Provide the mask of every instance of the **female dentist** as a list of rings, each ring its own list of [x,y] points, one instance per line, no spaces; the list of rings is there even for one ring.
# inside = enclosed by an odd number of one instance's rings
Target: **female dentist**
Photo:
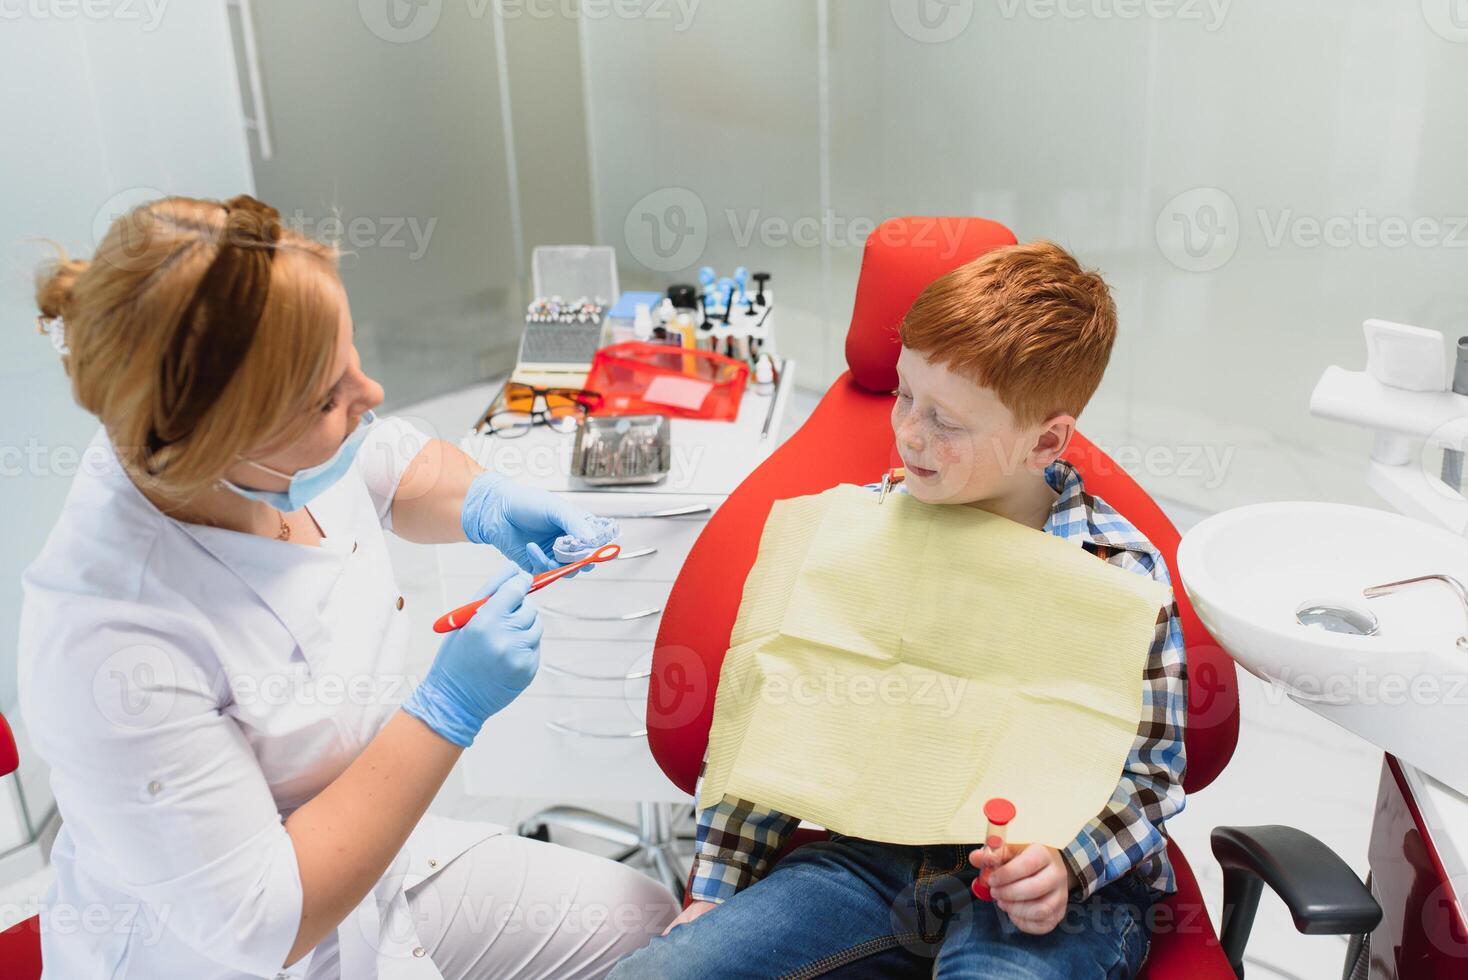
[[[41,915],[47,974],[55,977],[334,978],[594,977],[662,931],[678,908],[653,880],[612,861],[504,833],[502,827],[425,815],[432,798],[487,718],[513,701],[536,675],[541,627],[526,595],[530,572],[552,567],[602,529],[585,510],[479,470],[464,454],[398,420],[374,420],[383,389],[361,371],[334,250],[284,229],[275,211],[244,195],[223,203],[172,197],[140,208],[116,222],[91,262],[63,260],[41,273],[37,300],[80,403],[103,423],[42,553],[25,574],[20,653],[21,705],[37,751],[47,762],[63,825],[51,853],[56,878]],[[486,584],[494,598],[440,647],[426,674],[409,673],[407,616],[385,551],[385,530],[414,541],[491,543],[521,567]]]

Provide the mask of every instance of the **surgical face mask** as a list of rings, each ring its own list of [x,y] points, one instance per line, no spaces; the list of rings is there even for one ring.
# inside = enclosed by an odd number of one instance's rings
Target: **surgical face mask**
[[[370,427],[376,420],[375,413],[370,410],[364,412],[357,427],[343,442],[331,458],[319,464],[299,470],[292,474],[282,473],[255,461],[246,461],[252,466],[289,481],[286,491],[269,491],[244,488],[225,480],[219,481],[228,489],[244,497],[262,502],[284,512],[297,511],[335,484],[352,465]]]

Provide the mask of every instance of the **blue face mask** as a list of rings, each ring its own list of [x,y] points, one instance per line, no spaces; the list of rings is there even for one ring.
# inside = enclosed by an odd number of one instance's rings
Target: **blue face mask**
[[[370,410],[363,413],[357,427],[343,442],[331,458],[319,464],[299,470],[292,474],[286,474],[253,461],[245,461],[268,473],[289,480],[289,485],[286,491],[269,491],[244,488],[225,480],[220,481],[225,487],[242,496],[265,503],[283,512],[297,511],[335,484],[352,465],[370,427],[376,420],[375,413]]]

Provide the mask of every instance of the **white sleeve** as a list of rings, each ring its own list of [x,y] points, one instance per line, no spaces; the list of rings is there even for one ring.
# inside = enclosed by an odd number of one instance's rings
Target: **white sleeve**
[[[219,709],[226,698],[221,677],[210,677],[185,651],[192,629],[175,629],[169,613],[151,612],[149,625],[118,621],[137,608],[126,603],[95,599],[104,615],[57,630],[46,663],[37,665],[25,687],[23,708],[38,752],[50,764],[52,784],[63,818],[80,854],[98,856],[93,873],[149,903],[180,942],[232,971],[261,976],[304,977],[312,954],[283,969],[300,924],[303,896],[295,850],[256,758],[237,723]]]
[[[391,508],[398,487],[410,463],[432,438],[407,420],[395,416],[379,420],[372,426],[358,454],[357,465],[363,477],[382,526],[391,531]]]

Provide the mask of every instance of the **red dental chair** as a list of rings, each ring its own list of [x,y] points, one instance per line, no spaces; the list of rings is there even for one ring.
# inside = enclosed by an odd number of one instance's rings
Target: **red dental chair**
[[[669,779],[692,794],[706,746],[718,676],[748,570],[753,563],[764,522],[774,500],[821,492],[838,483],[870,483],[898,462],[889,421],[898,351],[897,324],[929,282],[991,249],[1016,242],[1004,226],[983,219],[910,217],[890,220],[877,227],[867,240],[846,347],[848,370],[833,384],[807,422],[721,504],[693,548],[665,607],[653,658],[647,714],[650,749]],[[1225,871],[1223,939],[1214,930],[1186,856],[1172,843],[1168,847],[1179,890],[1164,902],[1143,976],[1153,979],[1224,980],[1243,975],[1242,956],[1264,884],[1283,898],[1301,932],[1345,935],[1371,932],[1381,911],[1352,870],[1322,843],[1291,827],[1216,828],[1212,846]],[[1182,589],[1176,566],[1177,531],[1156,503],[1106,454],[1077,433],[1065,457],[1079,469],[1089,491],[1105,499],[1146,534],[1168,563],[1183,624],[1189,679],[1186,790],[1190,795],[1203,789],[1226,767],[1238,735],[1238,697],[1233,662],[1201,626]],[[817,838],[798,832],[791,848]]]
[[[0,932],[0,980],[35,980],[41,976],[41,958],[39,916],[32,917]],[[14,772],[19,768],[18,750],[11,730],[3,715],[0,715],[0,779]]]

